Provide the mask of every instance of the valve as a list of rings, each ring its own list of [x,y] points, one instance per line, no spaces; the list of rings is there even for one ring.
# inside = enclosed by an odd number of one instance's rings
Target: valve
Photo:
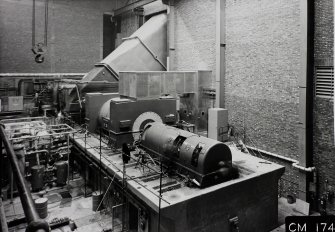
[[[229,219],[229,224],[230,222],[231,229],[234,228],[235,228],[235,231],[239,231],[239,221],[238,216],[236,216],[234,217]]]

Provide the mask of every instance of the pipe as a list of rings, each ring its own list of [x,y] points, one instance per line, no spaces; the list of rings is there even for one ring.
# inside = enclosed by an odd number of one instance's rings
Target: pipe
[[[292,165],[293,167],[306,172],[313,172],[317,169],[313,166],[314,167],[305,167],[298,165],[299,161],[298,163],[293,163]]]
[[[0,73],[0,78],[9,77],[30,77],[28,78],[37,77],[35,78],[42,77],[46,77],[42,79],[62,79],[66,77],[70,77],[72,79],[82,79],[83,76],[87,74],[85,73]]]
[[[6,134],[4,127],[1,124],[0,129],[0,136],[3,142],[8,157],[11,164],[13,173],[17,181],[17,186],[21,201],[22,206],[28,225],[26,229],[27,232],[39,231],[43,231],[47,232],[51,230],[50,229],[48,223],[44,220],[40,219],[37,212],[29,189],[26,184],[25,179],[22,174],[19,167],[18,160],[15,154],[13,147],[10,142]]]
[[[166,2],[163,1],[163,3],[167,5],[168,5],[168,9],[167,13],[168,17],[167,24],[167,32],[168,30],[167,37],[167,45],[168,49],[167,60],[167,69],[168,71],[172,71],[174,70],[175,50],[175,15],[174,0],[170,0]]]
[[[246,145],[247,149],[251,149],[252,150],[257,151],[268,156],[283,160],[292,163],[292,167],[298,169],[302,171],[308,172],[312,172],[316,171],[316,169],[313,165],[313,167],[304,167],[300,165],[299,166],[299,161],[294,159],[289,158],[284,156],[275,154],[267,151],[263,150],[250,146]]]

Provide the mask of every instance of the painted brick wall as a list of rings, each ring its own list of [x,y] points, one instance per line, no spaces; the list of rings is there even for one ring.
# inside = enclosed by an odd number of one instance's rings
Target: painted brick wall
[[[329,59],[333,60],[334,56],[334,21],[333,14],[334,10],[333,1],[325,0],[315,0],[315,41],[314,39],[315,47],[315,58],[318,62],[323,59]]]
[[[297,133],[298,111],[298,86],[297,82],[299,71],[300,48],[299,7],[299,0],[276,1],[268,0],[256,0],[244,1],[228,0],[226,12],[227,16],[226,75],[226,93],[227,105],[230,115],[230,123],[239,126],[240,130],[244,129],[247,137],[254,141],[254,146],[278,154],[298,159]]]
[[[103,11],[112,11],[113,7],[113,1],[107,0],[82,0],[78,1],[64,0],[49,0],[49,37],[48,39],[49,49],[44,63],[40,64],[35,63],[33,55],[31,51],[31,29],[32,7],[32,0],[18,1],[20,0],[1,0],[0,5],[0,72],[86,72],[90,70],[96,62],[101,61],[101,34]],[[43,23],[44,5],[42,0],[36,0],[37,11],[37,28],[39,41],[43,40]]]
[[[215,76],[215,0],[175,0],[175,61],[174,66],[177,71],[188,70],[195,70],[199,69],[206,70],[212,70]]]
[[[251,0],[247,1],[237,0],[226,0],[226,86],[225,90],[226,106],[229,112],[229,123],[234,126],[239,134],[245,138],[246,144],[255,147],[274,153],[298,160],[298,135],[297,131],[299,98],[298,91],[298,78],[300,66],[300,53],[299,0],[285,0],[281,1],[263,0]],[[298,185],[297,171],[291,169],[290,163],[286,163],[286,171],[282,181],[283,195],[296,193]]]
[[[335,157],[334,134],[334,129],[333,101],[323,99],[317,97],[315,100],[315,111],[314,118],[315,122],[314,127],[314,164],[318,170],[319,184],[319,190],[320,196],[326,192],[324,191],[330,190],[335,191]],[[328,202],[327,207],[329,211],[330,209],[334,215],[335,212],[335,203],[331,204]],[[326,180],[329,180],[327,185]],[[331,200],[334,202],[335,198]]]
[[[121,28],[121,32],[117,34],[116,44],[117,46],[121,44],[123,42],[122,38],[124,38],[128,37],[133,33],[139,28],[139,24],[138,17],[132,12],[128,12],[122,15]]]
[[[318,170],[319,182],[319,188],[320,196],[328,190],[331,189],[335,192],[335,156],[334,133],[334,118],[333,109],[334,103],[332,99],[328,99],[316,97],[314,104],[314,164]],[[334,38],[334,21],[333,14],[334,8],[333,1],[323,0],[315,0],[315,37],[314,42],[315,56],[314,54],[315,62],[315,66],[333,66]],[[335,214],[335,203],[331,204],[328,201],[327,208],[331,213]],[[328,184],[326,184],[326,180],[328,180]],[[335,199],[332,199],[333,203]]]

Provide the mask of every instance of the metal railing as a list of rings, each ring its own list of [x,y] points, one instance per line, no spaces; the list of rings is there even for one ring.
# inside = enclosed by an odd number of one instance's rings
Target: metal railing
[[[33,232],[37,231],[42,232],[46,232],[50,231],[48,223],[40,218],[36,210],[35,206],[30,190],[27,185],[24,177],[21,172],[19,167],[18,160],[14,151],[13,147],[8,138],[5,130],[3,126],[0,126],[0,139],[1,137],[0,146],[0,150],[2,150],[2,144],[3,142],[7,155],[12,167],[13,173],[17,181],[16,182],[21,201],[22,206],[27,222],[28,226],[26,229],[27,232]],[[3,163],[3,154],[1,154],[1,160]]]

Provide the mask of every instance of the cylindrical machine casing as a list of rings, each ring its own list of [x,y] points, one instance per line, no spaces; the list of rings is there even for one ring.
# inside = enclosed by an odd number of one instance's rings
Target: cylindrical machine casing
[[[110,101],[112,100],[109,100],[105,102],[102,106],[99,113],[99,119],[98,117],[99,122],[99,126],[105,128],[104,123],[105,122],[104,119],[110,119]]]
[[[47,208],[48,204],[48,198],[39,198],[35,200],[35,206],[36,210],[40,217],[41,218],[43,219],[47,217],[48,213],[47,211],[48,207]]]
[[[213,173],[217,172],[224,167],[229,168],[232,166],[232,157],[231,152],[228,146],[221,142],[201,136],[176,128],[165,125],[161,123],[152,123],[146,127],[142,135],[141,141],[141,145],[146,151],[166,157],[187,169],[194,178],[198,181],[200,185],[206,184],[202,183],[206,175],[210,175]],[[212,177],[217,179],[220,177]]]
[[[56,176],[57,180],[56,181],[57,185],[65,185],[68,177],[68,166],[66,161],[59,161],[55,163],[56,171]]]
[[[21,173],[23,174],[21,175],[25,175],[25,155],[24,146],[22,145],[17,145],[15,146],[14,144],[14,150],[16,155],[18,159],[19,164]]]
[[[24,146],[20,144],[16,144],[13,146],[15,153],[15,154],[18,160],[19,169],[23,176],[25,176],[25,155]],[[16,182],[16,178],[12,175],[10,175],[10,179],[13,178],[13,180],[10,180],[10,182],[13,181],[13,191],[16,191],[17,189]],[[10,165],[9,168],[9,173],[12,173],[12,169]]]
[[[92,209],[93,211],[97,211],[99,205],[103,198],[104,193],[100,191],[96,191],[92,193]],[[99,208],[99,210],[103,209],[103,204],[102,202]]]
[[[32,191],[37,191],[41,190],[44,186],[44,178],[45,172],[44,174],[45,169],[43,165],[36,165],[31,168],[31,183]]]

